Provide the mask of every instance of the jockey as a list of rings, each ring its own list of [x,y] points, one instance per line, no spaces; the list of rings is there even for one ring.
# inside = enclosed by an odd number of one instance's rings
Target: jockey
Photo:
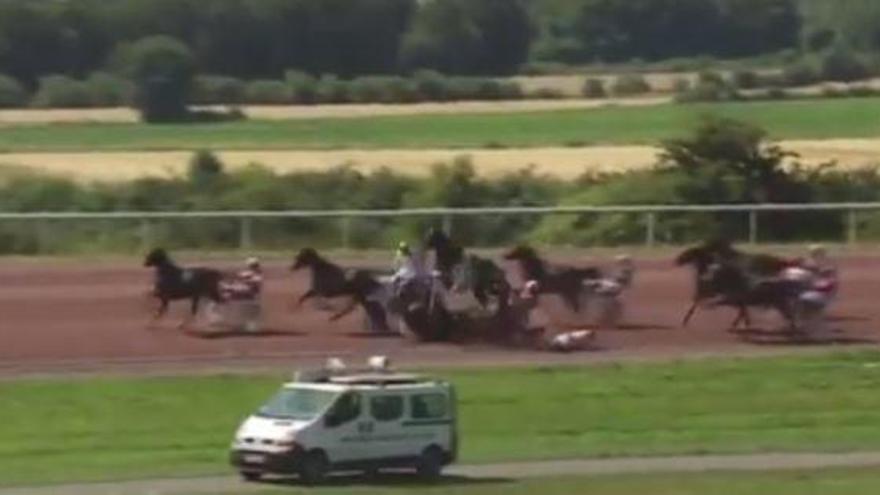
[[[802,283],[804,288],[798,297],[803,301],[819,306],[826,306],[836,296],[838,285],[837,268],[829,258],[824,246],[814,245],[809,248],[809,257],[800,261],[801,262],[784,270],[783,275],[785,279]]]
[[[426,271],[421,259],[413,253],[407,242],[400,242],[396,254],[394,263],[395,267],[395,272],[392,278],[392,284],[395,289],[395,293],[407,282],[414,280],[427,278]]]
[[[261,293],[263,281],[262,267],[259,259],[252,257],[245,260],[245,269],[236,274],[235,280],[224,287],[232,298],[242,300],[254,300],[258,298]]]

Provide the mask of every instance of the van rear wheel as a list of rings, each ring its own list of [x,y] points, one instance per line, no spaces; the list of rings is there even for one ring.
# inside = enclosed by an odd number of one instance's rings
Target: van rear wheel
[[[322,483],[326,479],[329,469],[329,462],[325,454],[320,451],[310,451],[303,459],[299,471],[299,475],[302,481],[308,485],[314,485]]]
[[[431,446],[424,450],[417,461],[416,468],[418,476],[426,480],[434,480],[440,477],[443,467],[443,453],[439,447]]]

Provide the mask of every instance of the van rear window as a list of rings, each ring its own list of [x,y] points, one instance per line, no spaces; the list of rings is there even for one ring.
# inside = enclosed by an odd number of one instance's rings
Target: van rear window
[[[419,394],[411,396],[411,413],[413,419],[436,419],[446,417],[448,413],[447,397],[443,394]]]

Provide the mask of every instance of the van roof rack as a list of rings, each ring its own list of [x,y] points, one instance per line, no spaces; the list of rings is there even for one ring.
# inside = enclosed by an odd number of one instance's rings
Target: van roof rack
[[[378,386],[395,385],[404,385],[420,383],[426,381],[424,377],[415,374],[395,373],[385,374],[387,373],[365,373],[361,374],[356,374],[336,376],[330,377],[329,382],[333,383],[351,385],[374,385]]]

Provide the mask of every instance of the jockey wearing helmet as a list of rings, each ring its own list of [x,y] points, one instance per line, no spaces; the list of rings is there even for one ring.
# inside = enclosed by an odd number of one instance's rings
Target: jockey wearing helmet
[[[263,276],[261,264],[258,258],[254,257],[250,257],[245,262],[245,269],[237,273],[235,279],[231,283],[225,284],[224,288],[228,296],[234,299],[245,300],[256,300],[260,295],[262,290],[263,280]]]
[[[396,288],[400,287],[406,282],[413,280],[426,278],[426,273],[424,265],[420,257],[413,252],[408,244],[403,241],[398,244],[394,263],[395,273],[392,278],[392,282]]]

